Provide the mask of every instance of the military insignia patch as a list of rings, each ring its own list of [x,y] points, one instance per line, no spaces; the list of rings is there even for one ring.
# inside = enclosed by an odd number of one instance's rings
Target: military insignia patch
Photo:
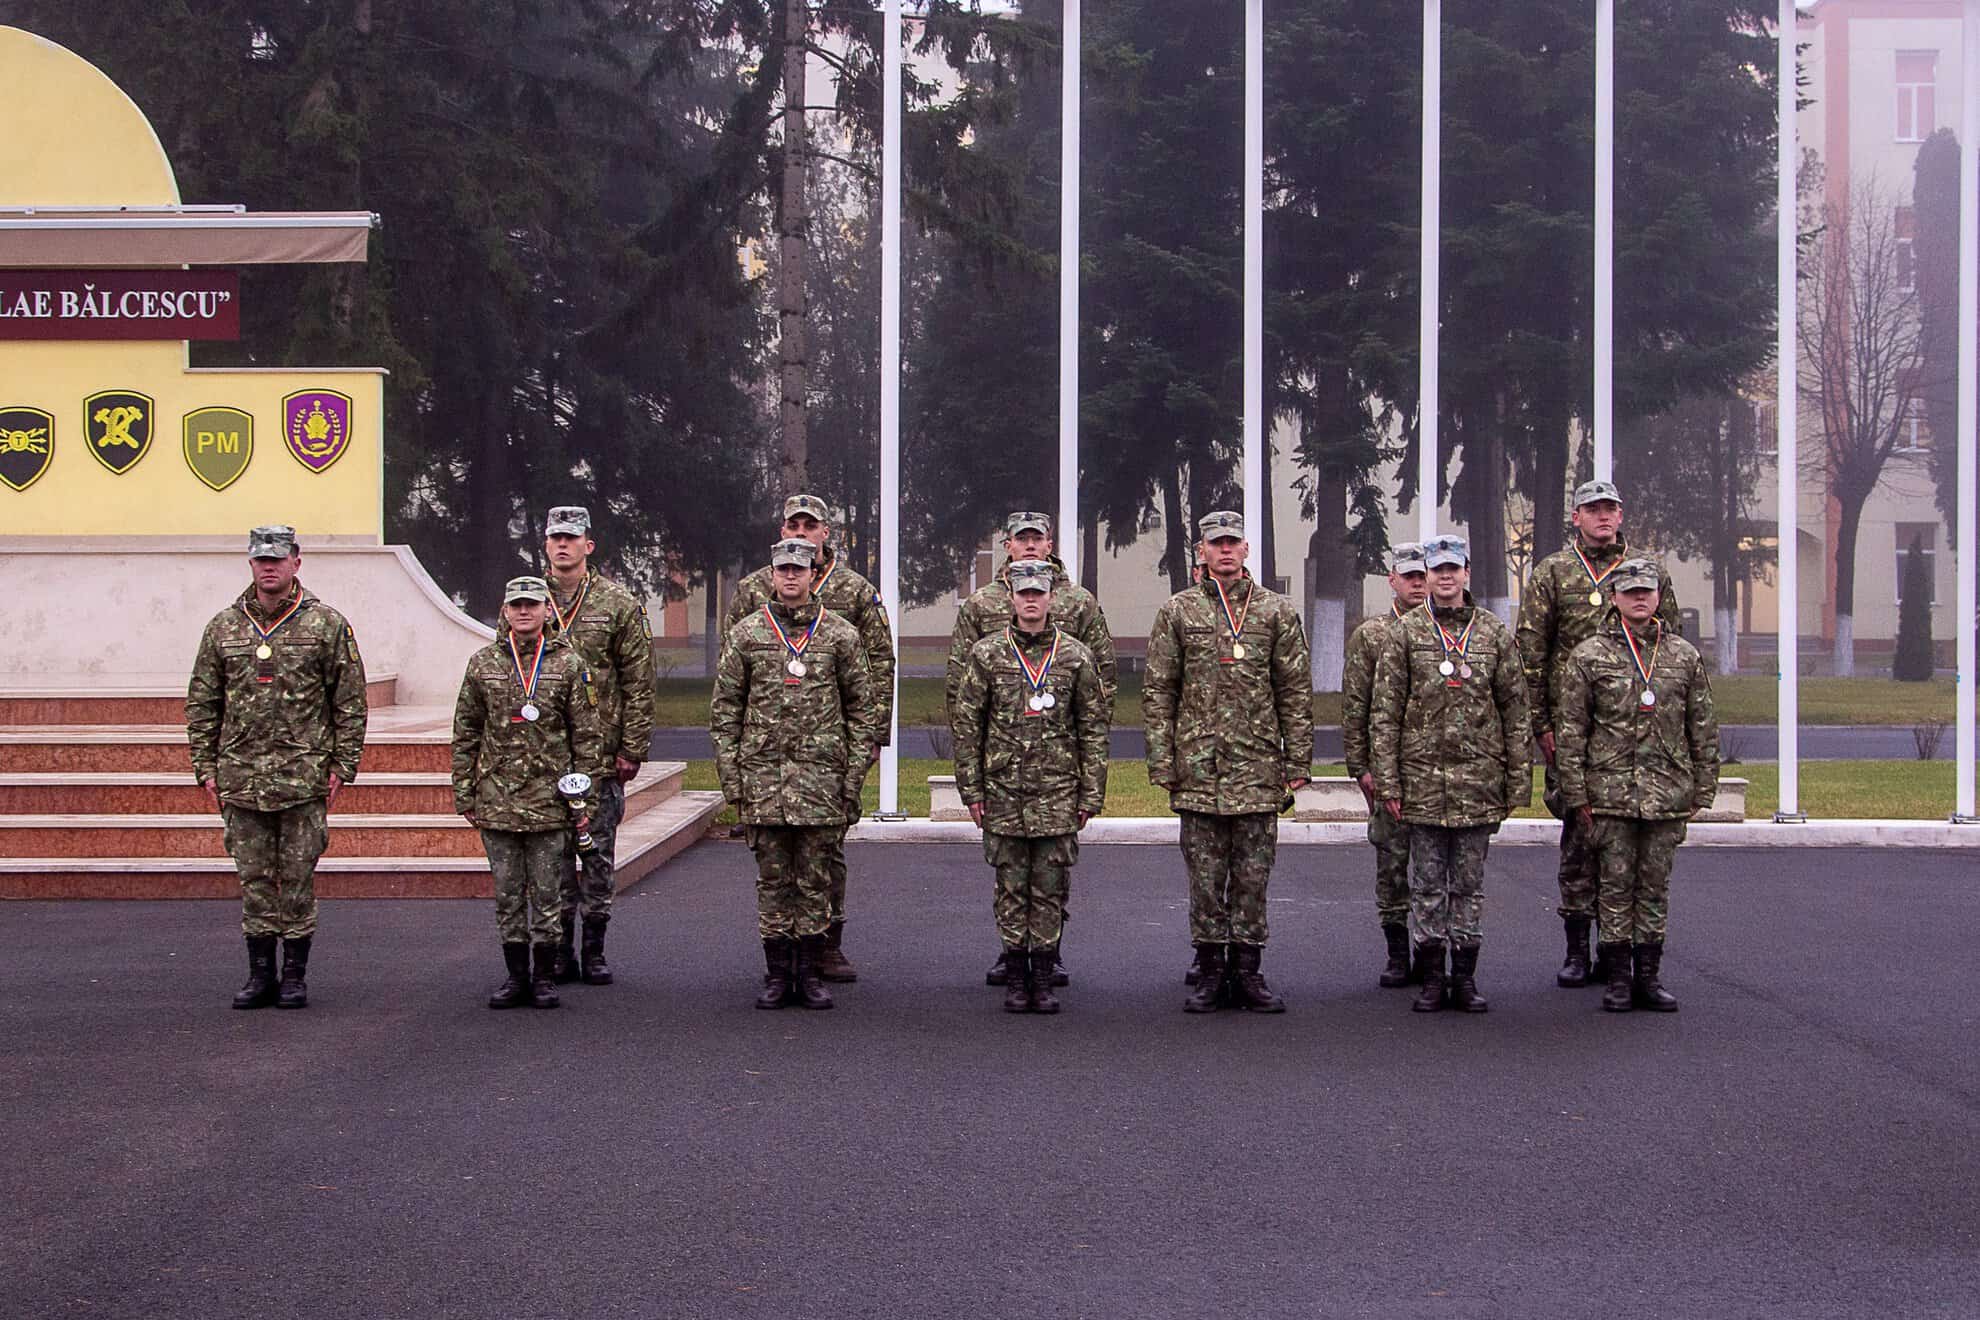
[[[247,467],[253,453],[253,418],[248,412],[231,407],[215,406],[195,410],[186,414],[183,420],[183,451],[186,463],[197,479],[216,492],[223,490],[240,477]]]
[[[136,464],[149,450],[153,436],[154,401],[147,395],[133,391],[104,391],[86,397],[83,410],[85,447],[95,459],[113,474],[122,474]]]
[[[0,407],[0,481],[15,491],[24,491],[43,475],[52,461],[55,444],[55,419],[52,413],[32,407]]]
[[[353,402],[350,396],[333,390],[311,390],[290,394],[283,399],[283,438],[290,452],[310,471],[320,473],[335,463],[347,449],[351,439]]]

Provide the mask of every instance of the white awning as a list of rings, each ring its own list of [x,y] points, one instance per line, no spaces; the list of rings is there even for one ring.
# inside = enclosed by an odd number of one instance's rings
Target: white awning
[[[97,210],[50,208],[0,208],[0,268],[157,267],[163,266],[328,263],[361,263],[366,260],[369,234],[380,219],[371,212],[250,212],[238,207],[174,207]]]

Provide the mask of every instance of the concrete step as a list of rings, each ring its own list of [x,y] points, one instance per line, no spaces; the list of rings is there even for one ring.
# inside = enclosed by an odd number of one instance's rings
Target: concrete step
[[[15,726],[0,728],[0,773],[163,773],[190,776],[190,760],[183,727],[149,726]],[[447,772],[450,765],[450,739],[443,735],[379,734],[375,727],[368,736],[360,766],[361,777],[381,773]]]
[[[102,683],[93,683],[87,675],[60,681],[51,676],[29,675],[0,687],[0,725],[184,725],[186,683],[126,683],[117,676],[102,676]],[[375,674],[369,676],[366,691],[368,706],[374,710],[392,706],[396,698],[396,674]]]
[[[43,856],[0,856],[0,899],[156,899],[179,898],[236,899],[240,891],[230,859],[223,857]],[[477,842],[473,856],[421,856],[382,854],[327,854],[318,865],[318,895],[324,898],[491,898],[493,885],[477,838],[463,823],[460,834]],[[719,793],[682,791],[669,796],[624,825],[618,839],[616,882],[621,891],[647,878],[677,854],[700,839],[723,804]]]
[[[217,816],[203,813],[119,816],[67,814],[0,816],[0,857],[124,857],[128,858],[225,857],[223,824]],[[435,857],[480,855],[479,834],[459,817],[422,814],[396,815],[339,815],[331,818],[329,851],[338,855]]]

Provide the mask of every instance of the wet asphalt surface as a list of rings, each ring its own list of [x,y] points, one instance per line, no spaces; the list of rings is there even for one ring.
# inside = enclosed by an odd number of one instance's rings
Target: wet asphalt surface
[[[918,1317],[1042,1315],[1103,1317],[1973,1316],[1980,1274],[1980,1086],[1971,933],[1980,923],[1973,859],[1952,853],[1688,850],[1680,859],[1665,975],[1681,1013],[1603,1015],[1597,991],[1560,991],[1549,850],[1502,847],[1491,858],[1481,978],[1489,1015],[1412,1015],[1406,991],[1382,991],[1366,849],[1282,849],[1265,968],[1292,1005],[1283,1017],[1180,1013],[1188,930],[1179,859],[1168,847],[1087,848],[1075,876],[1064,1014],[1007,1016],[980,976],[993,951],[988,870],[973,847],[855,845],[848,951],[863,973],[830,1013],[754,1012],[753,868],[739,844],[704,842],[621,900],[611,934],[618,985],[568,988],[557,1013],[482,1007],[502,970],[487,902],[326,903],[306,1012],[230,1012],[243,961],[230,903],[12,903],[0,906],[0,1205],[0,1317]]]

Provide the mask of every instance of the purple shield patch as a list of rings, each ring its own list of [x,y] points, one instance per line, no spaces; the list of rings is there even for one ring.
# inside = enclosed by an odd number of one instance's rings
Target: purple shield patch
[[[352,400],[348,395],[332,390],[307,390],[287,395],[283,401],[283,437],[290,452],[309,470],[320,473],[336,462],[349,446],[352,427]]]

